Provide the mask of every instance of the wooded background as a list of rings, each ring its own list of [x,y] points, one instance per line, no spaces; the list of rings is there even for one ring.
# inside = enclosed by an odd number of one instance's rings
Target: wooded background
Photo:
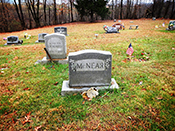
[[[89,21],[93,22],[97,20],[129,19],[150,18],[154,17],[159,18],[164,18],[175,19],[175,0],[152,0],[152,2],[145,0],[112,0],[108,1],[100,0],[62,0],[59,2],[55,0],[10,0],[12,1],[6,0],[0,0],[0,32],[5,32],[18,31],[20,30],[36,28],[44,26],[60,24],[73,22],[78,21]],[[84,3],[81,8],[77,6],[79,2]],[[91,3],[96,3],[89,6],[88,2]],[[88,4],[88,9],[86,8]],[[99,8],[97,7],[102,6]]]

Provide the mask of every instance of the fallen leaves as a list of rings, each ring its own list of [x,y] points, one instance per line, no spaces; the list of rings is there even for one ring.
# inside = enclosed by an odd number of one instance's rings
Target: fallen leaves
[[[30,112],[25,116],[25,120],[21,123],[24,125],[24,124],[29,122],[29,123],[33,120],[30,120],[31,115],[30,117],[31,112]]]
[[[54,84],[55,86],[59,84],[60,83],[56,82]]]
[[[41,126],[37,126],[34,130],[35,131],[37,131],[43,126],[39,125]]]

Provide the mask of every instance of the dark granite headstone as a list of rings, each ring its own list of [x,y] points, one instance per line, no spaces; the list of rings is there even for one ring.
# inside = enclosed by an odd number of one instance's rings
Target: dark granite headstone
[[[66,37],[67,35],[67,27],[54,27],[54,31],[55,33],[64,34]]]
[[[18,36],[8,36],[7,39],[7,43],[5,45],[18,44],[22,44],[24,42],[21,40],[19,40]]]
[[[61,34],[53,33],[54,34],[49,34],[45,36],[44,37],[45,41],[45,45],[48,52],[52,59],[64,59],[68,56],[65,55],[67,55],[66,40],[65,35]],[[46,58],[49,59],[48,55],[47,54]]]
[[[111,82],[111,71],[112,59],[112,55],[111,53],[107,51],[89,50],[82,50],[84,51],[72,52],[74,53],[69,53],[68,57],[69,67],[69,86],[72,87],[80,87],[99,86],[109,86]]]

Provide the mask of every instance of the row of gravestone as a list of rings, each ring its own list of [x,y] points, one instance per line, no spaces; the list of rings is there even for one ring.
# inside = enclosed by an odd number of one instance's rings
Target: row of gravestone
[[[19,45],[23,43],[23,40],[19,40],[18,36],[8,36],[7,39],[7,43],[3,44],[6,45],[13,45],[11,44]],[[67,27],[54,27],[54,32],[57,33],[62,34],[66,36],[67,36]],[[38,40],[35,42],[45,42],[44,37],[44,36],[48,34],[46,33],[40,33],[38,36]]]
[[[49,34],[44,36],[45,42],[46,57],[45,57],[40,61],[43,65],[43,63],[47,63],[51,61],[56,62],[63,64],[69,64],[69,80],[67,80],[63,81],[62,89],[61,93],[63,96],[67,94],[70,94],[78,92],[82,92],[89,89],[89,87],[95,86],[98,89],[115,88],[119,88],[117,84],[114,79],[111,79],[112,54],[108,51],[102,51],[87,49],[89,50],[84,50],[76,52],[69,53],[67,58],[66,36],[62,34],[54,33],[53,34]],[[111,84],[112,81],[112,86]],[[79,87],[78,89],[76,88]]]

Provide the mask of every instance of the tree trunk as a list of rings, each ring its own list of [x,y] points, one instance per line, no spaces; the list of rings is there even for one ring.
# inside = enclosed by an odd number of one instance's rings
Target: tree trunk
[[[112,0],[112,9],[111,20],[115,19],[114,18],[114,1]]]
[[[173,19],[173,17],[175,14],[175,0],[173,0],[173,3],[171,13],[170,19]]]
[[[130,0],[127,0],[127,8],[126,17],[124,18],[128,19],[129,17],[130,12],[130,8],[131,4],[130,6]]]
[[[124,18],[123,17],[122,15],[123,13],[123,0],[121,0],[121,6],[120,15],[120,19]]]
[[[153,0],[152,11],[152,17],[155,17],[155,13],[154,10],[155,12],[156,1],[157,0]]]
[[[44,25],[47,25],[47,21],[46,8],[46,1],[48,0],[43,0],[43,4],[44,12]]]
[[[158,6],[159,4],[158,8],[159,7],[157,15],[157,18],[160,18],[161,16],[161,12],[164,4],[164,0],[160,0],[162,1],[158,2]]]
[[[137,19],[137,11],[138,5],[138,0],[137,1],[137,2],[136,2],[133,14],[132,18],[135,19]]]
[[[54,0],[54,24],[57,24],[57,13],[56,4],[56,0]]]
[[[51,25],[50,20],[50,5],[49,8],[49,25]]]
[[[117,0],[115,0],[116,5],[115,6],[115,11],[114,18],[117,19],[118,18],[117,13],[118,15],[117,8]]]
[[[71,21],[73,22],[74,21],[73,16],[73,4],[74,0],[70,0],[71,12]]]
[[[167,3],[165,10],[164,17],[165,19],[168,12],[170,4],[170,1],[165,2]]]
[[[4,5],[3,0],[1,0],[2,8],[2,14],[3,26],[3,30],[4,32],[8,31],[8,22],[6,13]]]

